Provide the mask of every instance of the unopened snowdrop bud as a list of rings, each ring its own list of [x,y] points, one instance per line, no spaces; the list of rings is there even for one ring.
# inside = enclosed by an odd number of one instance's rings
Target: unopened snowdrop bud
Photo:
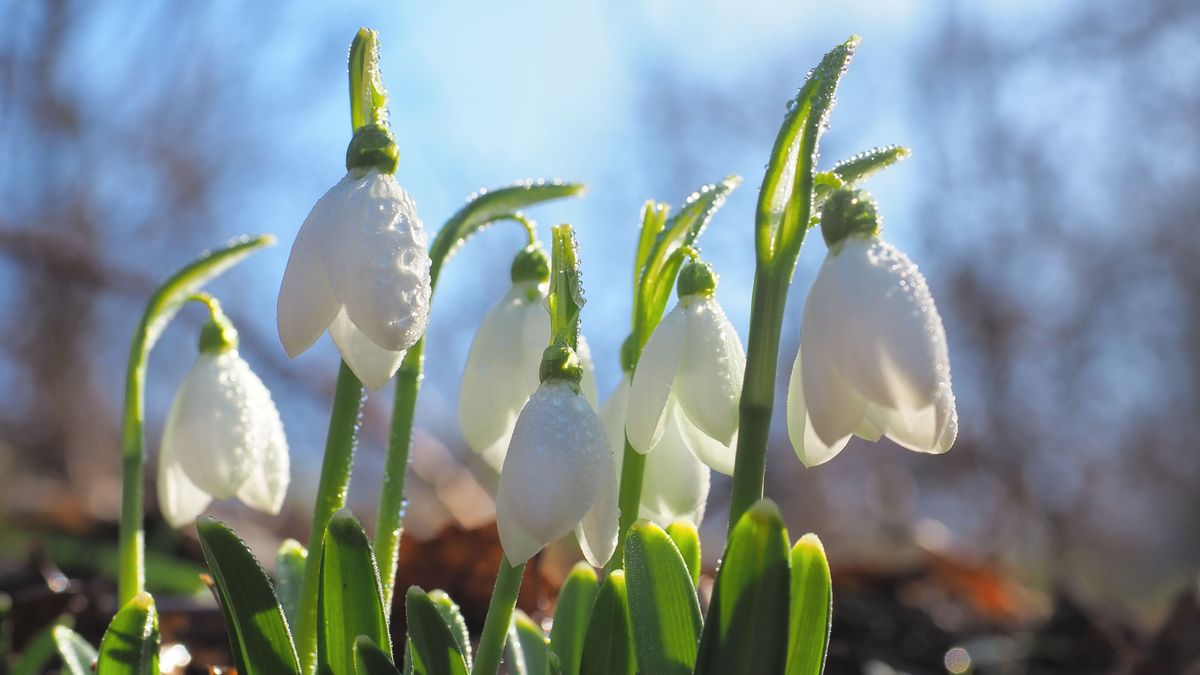
[[[497,527],[506,558],[515,566],[525,562],[549,543],[574,530],[587,560],[596,567],[605,564],[615,549],[618,527],[616,474],[610,447],[598,414],[568,378],[552,377],[541,384],[520,412],[504,462],[497,491]]]
[[[650,520],[664,528],[676,520],[687,520],[697,525],[702,521],[710,488],[710,471],[689,445],[689,435],[682,431],[687,423],[676,405],[659,442],[651,450],[646,459],[638,517]],[[623,462],[625,439],[625,421],[628,409],[630,380],[626,374],[602,408],[601,417],[614,454],[616,474],[619,478]]]
[[[160,508],[166,520],[176,528],[191,522],[214,500],[236,496],[252,508],[274,514],[280,512],[290,479],[288,447],[280,417],[267,388],[238,354],[236,333],[216,308],[214,318],[201,331],[199,357],[174,398],[164,430],[158,467],[158,492]]]
[[[459,415],[462,432],[469,447],[498,473],[501,469],[518,414],[540,383],[542,355],[550,335],[550,318],[545,306],[549,265],[543,250],[537,246],[530,246],[517,255],[512,267],[513,285],[501,300],[488,311],[472,341],[460,386]],[[581,391],[587,400],[594,405],[596,401],[594,374],[586,342],[581,339],[576,353],[582,370]]]
[[[879,223],[873,200],[864,192],[835,191],[824,209],[822,228],[830,250],[809,292],[802,316],[801,343],[791,374],[788,398],[788,431],[799,458],[809,467],[828,461],[844,447],[852,434],[874,442],[884,435],[903,447],[919,452],[940,453],[949,449],[956,438],[958,420],[951,384],[948,350],[943,325],[923,275],[906,255],[879,237]]]
[[[680,431],[693,439],[692,448],[704,462],[716,471],[732,475],[734,466],[734,441],[738,425],[740,393],[745,366],[745,356],[739,337],[713,296],[717,278],[706,264],[690,262],[680,272],[679,301],[654,330],[642,351],[632,381],[626,429],[630,443],[638,452],[647,453],[662,439],[676,406],[679,410]]]
[[[317,202],[300,229],[291,252],[278,299],[278,328],[281,341],[291,358],[307,350],[325,330],[329,331],[343,358],[364,385],[375,390],[391,379],[406,351],[424,334],[428,317],[431,288],[427,238],[412,199],[365,140],[358,153],[362,164],[353,164],[346,176]],[[370,126],[361,128],[355,138],[374,138]]]

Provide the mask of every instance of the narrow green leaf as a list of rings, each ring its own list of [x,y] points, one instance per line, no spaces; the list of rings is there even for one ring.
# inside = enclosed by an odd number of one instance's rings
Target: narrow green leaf
[[[672,538],[658,526],[648,521],[639,521],[630,529],[626,543],[625,568],[629,578],[629,599],[638,664],[644,672],[668,675],[686,675],[692,672],[702,628],[702,618],[694,584],[687,566]]]
[[[843,181],[847,187],[851,187],[880,171],[910,156],[912,151],[905,147],[894,145],[875,148],[859,153],[836,164],[831,172]]]
[[[406,595],[406,616],[408,624],[413,671],[417,675],[467,675],[468,671],[464,658],[451,631],[433,600],[419,587],[414,586],[409,589]]]
[[[787,653],[789,589],[788,553],[789,547],[786,530],[777,507],[769,500],[763,499],[750,508],[735,525],[719,571],[707,619],[701,639],[695,673],[699,675],[723,675],[731,673],[742,675],[777,675],[783,672]]]
[[[523,612],[518,609],[514,611],[508,640],[506,644],[506,661],[510,675],[550,675],[549,652],[549,641],[539,625]]]
[[[822,543],[816,535],[809,533],[800,538],[792,549],[790,555],[791,579],[788,652],[786,671],[787,675],[819,675],[823,671],[830,632],[832,612],[832,592],[830,570]]]
[[[634,283],[633,288],[638,288],[654,243],[665,226],[670,208],[668,204],[649,200],[643,205],[642,216],[642,222],[639,233],[638,243],[635,255],[634,276]]]
[[[54,657],[56,649],[55,630],[71,623],[72,619],[68,614],[56,619],[51,625],[40,631],[31,639],[18,659],[13,665],[10,675],[38,675],[44,672],[46,667]],[[0,663],[0,672],[5,664]]]
[[[791,274],[812,213],[814,182],[814,171],[819,139],[835,99],[834,94],[838,83],[860,41],[856,35],[831,50],[813,70],[795,98],[791,101],[770,156],[760,192],[756,212],[756,251],[760,263],[771,264],[782,251],[787,275]]]
[[[67,675],[92,675],[92,667],[98,656],[97,650],[85,639],[66,625],[58,625],[53,628],[53,639],[63,663],[63,672]]]
[[[109,625],[101,641],[97,662],[96,675],[159,675],[158,661],[159,639],[157,615],[153,597],[144,592],[136,595],[120,609]]]
[[[685,520],[680,520],[672,523],[666,528],[666,532],[675,544],[683,560],[686,565],[694,586],[698,585],[701,572],[702,557],[701,552],[701,544],[697,528],[692,522]]]
[[[647,254],[635,291],[641,311],[640,315],[635,315],[635,331],[656,325],[662,316],[674,285],[677,272],[682,259],[678,259],[673,268],[667,266],[673,255],[679,248],[692,247],[718,209],[723,205],[729,193],[739,185],[742,179],[738,176],[730,176],[719,183],[705,185],[688,197],[677,214],[666,221]],[[645,330],[644,334],[648,336],[650,331]]]
[[[436,589],[428,594],[441,614],[451,632],[469,670],[472,664],[470,637],[466,623],[461,613],[460,607],[454,601],[445,591]]]
[[[364,635],[356,638],[354,645],[354,658],[355,674],[360,675],[400,675],[400,672],[392,662],[390,655],[386,653],[368,637]]]
[[[550,635],[551,651],[559,656],[564,675],[578,675],[589,615],[597,594],[599,584],[595,571],[583,561],[575,565],[561,589],[556,604]]]
[[[385,610],[383,606],[381,582],[370,543],[359,522],[344,508],[331,518],[326,529],[321,569],[317,632],[318,646],[317,672],[322,675],[354,675],[354,644],[359,636],[366,636],[388,654],[392,651]]]
[[[580,675],[633,675],[637,672],[630,621],[630,608],[626,589],[625,570],[612,570],[601,585],[590,616],[584,644],[580,671]],[[660,672],[646,666],[645,672]]]
[[[225,612],[232,651],[240,673],[253,674],[299,673],[299,661],[284,615],[267,576],[244,542],[226,525],[210,517],[197,518],[197,529],[203,553],[216,585],[221,606]]]
[[[520,182],[514,185],[490,190],[482,190],[468,199],[468,203],[452,216],[439,231],[430,247],[432,283],[436,284],[441,267],[450,256],[466,239],[497,220],[531,206],[561,198],[581,195],[587,190],[583,184],[541,180]]]
[[[289,626],[295,626],[298,616],[304,573],[308,552],[297,540],[287,539],[281,545],[276,555],[276,576],[275,591]]]

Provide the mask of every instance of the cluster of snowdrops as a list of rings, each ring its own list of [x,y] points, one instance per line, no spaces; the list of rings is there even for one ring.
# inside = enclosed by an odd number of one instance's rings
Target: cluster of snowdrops
[[[173,527],[196,526],[227,623],[234,662],[240,673],[496,673],[504,661],[509,673],[819,673],[823,668],[831,612],[828,567],[818,538],[808,534],[793,545],[775,508],[762,492],[786,295],[805,233],[819,228],[829,252],[806,297],[786,401],[789,437],[800,460],[809,467],[831,460],[854,435],[874,442],[884,436],[916,452],[945,452],[955,440],[957,423],[944,330],[924,278],[906,255],[882,239],[876,203],[855,184],[908,154],[895,146],[864,152],[822,172],[816,169],[818,142],[857,37],[830,50],[790,103],[762,183],[753,229],[757,262],[747,351],[715,298],[717,274],[701,255],[699,236],[740,178],[701,187],[675,212],[653,200],[643,207],[633,266],[632,326],[620,356],[624,377],[603,405],[598,405],[591,360],[579,327],[584,303],[579,253],[571,226],[555,226],[548,248],[522,209],[583,192],[577,183],[531,181],[477,194],[429,240],[413,200],[397,180],[398,151],[388,124],[374,32],[363,29],[350,53],[351,139],[344,178],[319,199],[297,235],[279,292],[277,329],[285,351],[294,358],[328,331],[342,357],[308,549],[293,542],[282,548],[271,580],[231,529],[202,515],[212,500],[236,497],[254,508],[278,514],[289,484],[288,442],[271,395],[238,352],[237,331],[201,285],[271,240],[249,237],[200,258],[167,281],[152,298],[134,340],[127,385],[119,612],[97,651],[66,628],[57,634],[65,662],[86,665],[98,657],[101,672],[143,672],[158,657],[155,601],[145,592],[142,541],[143,390],[147,354],[169,319],[188,301],[201,301],[211,314],[199,338],[199,355],[171,406],[158,459],[158,504]],[[513,258],[510,289],[483,318],[462,376],[460,418],[467,445],[499,473],[496,523],[504,553],[483,631],[473,642],[451,597],[413,587],[404,595],[408,635],[397,645],[389,633],[413,412],[423,366],[424,336],[437,279],[451,254],[477,231],[504,220],[523,227],[529,244]],[[397,397],[374,538],[344,509],[363,394],[395,379]],[[585,558],[563,587],[549,634],[514,607],[525,564],[547,544],[573,533]],[[729,539],[706,608],[696,592],[701,557],[697,526],[704,514],[711,470],[733,476]]]

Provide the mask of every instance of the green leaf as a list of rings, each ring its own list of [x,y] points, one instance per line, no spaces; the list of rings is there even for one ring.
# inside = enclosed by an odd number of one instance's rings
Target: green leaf
[[[860,41],[856,35],[831,50],[811,72],[795,99],[791,101],[770,156],[760,192],[756,212],[756,249],[759,262],[771,265],[781,254],[786,268],[782,273],[790,276],[812,214],[815,164],[819,139],[832,106],[837,85]]]
[[[159,637],[157,615],[153,597],[144,592],[136,595],[120,609],[107,628],[100,645],[96,671],[96,675],[158,675]]]
[[[549,642],[540,626],[521,610],[515,609],[513,615],[509,635],[506,645],[506,661],[510,675],[550,675],[549,651]]]
[[[738,521],[731,535],[716,582],[704,630],[701,638],[696,670],[697,675],[711,675],[735,673],[742,675],[777,675],[783,672],[787,653],[789,592],[788,539],[778,508],[770,500],[762,499],[750,508]]]
[[[786,671],[787,675],[819,675],[823,671],[831,626],[832,604],[832,594],[830,570],[822,543],[816,535],[809,533],[800,538],[792,549],[790,554],[791,580],[788,653]]]
[[[550,633],[551,650],[560,659],[564,675],[578,675],[589,615],[597,594],[599,584],[595,571],[584,561],[575,565],[559,592]]]
[[[431,245],[430,254],[432,260],[431,273],[432,284],[436,284],[441,267],[457,248],[471,236],[496,221],[525,208],[560,198],[583,195],[587,188],[582,184],[540,180],[520,182],[511,186],[490,190],[482,190],[468,199],[468,203],[452,216],[439,231]]]
[[[296,651],[281,608],[266,574],[246,545],[228,526],[210,517],[197,518],[197,529],[204,557],[212,574],[220,602],[225,614],[231,646],[239,673],[250,675],[257,673],[299,673],[299,664]]]
[[[356,638],[354,645],[354,672],[358,675],[400,675],[400,672],[392,662],[390,655],[386,653],[368,637],[364,635]]]
[[[648,200],[643,207],[642,214],[642,222],[635,257],[633,288],[637,290],[653,245],[666,223],[670,208],[668,204]]]
[[[872,149],[859,153],[836,164],[831,172],[841,180],[847,187],[851,187],[880,171],[910,156],[912,151],[902,146],[891,145]]]
[[[68,615],[64,615],[57,618],[51,625],[40,631],[31,639],[18,659],[13,665],[10,675],[37,675],[43,672],[54,656],[56,649],[55,630],[72,622],[72,618]],[[4,663],[0,663],[0,672],[3,668]]]
[[[675,544],[683,560],[686,565],[694,587],[698,584],[701,571],[702,558],[701,553],[701,544],[697,528],[692,522],[685,520],[680,520],[672,523],[666,528],[666,532]]]
[[[420,587],[412,586],[406,594],[406,612],[414,673],[418,675],[468,675],[467,666],[455,638],[434,601]]]
[[[281,545],[276,555],[276,576],[275,591],[289,626],[295,626],[297,621],[303,584],[303,578],[308,552],[297,540],[287,539]]]
[[[625,569],[629,579],[629,599],[638,664],[644,672],[668,675],[689,675],[696,661],[697,648],[702,628],[702,618],[694,584],[687,566],[672,538],[658,526],[648,521],[640,521],[630,528],[626,544]]]
[[[68,675],[92,675],[92,666],[98,656],[97,650],[85,639],[66,625],[58,625],[53,627],[53,639],[63,663],[63,674]]]
[[[637,672],[630,621],[630,609],[626,589],[625,570],[613,570],[606,577],[600,588],[589,619],[582,655],[580,675],[633,675]],[[660,672],[646,666],[644,672]]]
[[[460,652],[463,656],[467,669],[471,669],[471,648],[469,632],[465,620],[462,615],[460,608],[446,592],[442,590],[435,589],[428,594],[441,614],[455,640]]]
[[[648,337],[650,328],[657,324],[663,315],[683,259],[679,253],[680,249],[692,247],[717,210],[723,205],[729,193],[742,182],[739,176],[730,176],[719,183],[705,185],[688,197],[679,212],[665,223],[648,252],[635,289],[636,305],[640,310],[635,315],[635,333]]]
[[[349,60],[349,78],[352,132],[367,124],[386,123],[387,93],[383,86],[379,65],[378,38],[377,32],[366,28],[360,28],[351,45]]]
[[[326,528],[321,569],[317,630],[318,648],[317,672],[321,674],[354,675],[354,642],[364,634],[389,655],[392,649],[382,597],[382,589],[378,570],[369,541],[359,522],[346,509],[334,513]]]
[[[578,341],[580,326],[580,313],[585,301],[583,292],[578,254],[578,245],[573,228],[566,223],[554,227],[552,231],[551,274],[546,302],[551,318],[551,341],[556,344],[566,344],[575,350]]]

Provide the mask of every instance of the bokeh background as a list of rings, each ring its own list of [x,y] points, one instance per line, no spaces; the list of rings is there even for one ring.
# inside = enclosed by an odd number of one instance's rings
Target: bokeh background
[[[349,132],[344,57],[359,25],[377,28],[401,161],[397,176],[415,197],[427,228],[434,231],[476,189],[539,176],[587,182],[587,197],[530,211],[543,226],[569,221],[578,228],[588,301],[583,326],[596,358],[602,397],[617,384],[617,351],[628,330],[631,257],[640,206],[649,197],[677,205],[698,186],[734,173],[746,177],[700,241],[722,278],[718,297],[744,340],[753,272],[752,225],[758,182],[787,101],[825,50],[854,32],[864,36],[822,145],[823,166],[871,146],[899,143],[915,149],[912,158],[871,181],[890,238],[921,264],[945,319],[961,422],[959,442],[947,456],[927,457],[857,440],[829,465],[806,471],[793,455],[779,414],[768,469],[768,494],[780,502],[793,533],[818,531],[836,564],[888,565],[918,548],[1001,569],[1042,593],[1065,588],[1074,596],[1151,622],[1200,569],[1200,467],[1196,426],[1200,405],[1200,6],[1191,0],[1018,2],[765,2],[393,3],[75,2],[0,2],[0,528],[18,528],[49,513],[111,523],[117,515],[120,401],[128,339],[152,286],[200,251],[243,233],[273,232],[281,241],[211,286],[241,330],[244,353],[280,401],[296,468],[288,515],[274,520],[223,505],[249,532],[301,534],[319,463],[337,358],[329,341],[290,363],[275,337],[274,304],[290,243],[311,205],[341,174]],[[439,287],[418,414],[418,442],[435,456],[464,453],[455,410],[459,377],[473,329],[506,287],[510,256],[522,244],[518,228],[500,226],[471,242],[450,263]],[[171,395],[194,358],[199,309],[188,309],[150,359],[148,433],[153,454]],[[370,396],[355,476],[356,510],[369,522],[387,430],[390,392]],[[802,297],[825,251],[818,236],[802,252],[785,325],[780,399],[797,341]],[[449,521],[486,520],[486,505],[464,514],[417,484],[411,511],[431,532]],[[705,531],[722,533],[729,481],[715,478]]]

